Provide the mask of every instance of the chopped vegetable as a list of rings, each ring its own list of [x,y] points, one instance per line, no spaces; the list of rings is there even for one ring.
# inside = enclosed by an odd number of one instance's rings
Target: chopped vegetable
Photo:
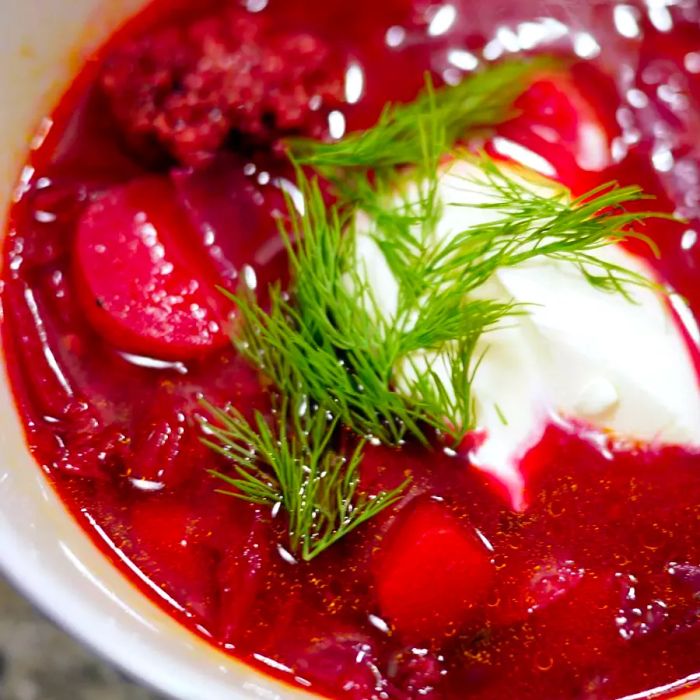
[[[171,186],[167,180],[150,176],[112,190],[88,208],[80,222],[75,243],[75,269],[84,309],[98,331],[111,343],[123,350],[164,359],[183,360],[202,355],[226,343],[224,305],[204,267],[184,252],[187,238],[190,234],[185,218],[175,202]]]
[[[417,504],[392,527],[378,554],[375,569],[376,588],[381,614],[403,634],[424,639],[456,631],[470,618],[488,590],[492,579],[494,569],[490,561],[490,554],[481,541],[450,514],[444,505],[434,501],[425,501]]]

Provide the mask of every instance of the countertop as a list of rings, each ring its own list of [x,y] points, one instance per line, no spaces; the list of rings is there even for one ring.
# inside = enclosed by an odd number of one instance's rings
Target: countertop
[[[165,700],[132,683],[108,664],[103,662],[48,621],[29,604],[17,594],[0,577],[0,700]]]

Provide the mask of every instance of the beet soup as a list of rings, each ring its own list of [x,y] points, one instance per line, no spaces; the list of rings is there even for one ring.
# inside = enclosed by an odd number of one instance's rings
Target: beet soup
[[[155,3],[117,32],[77,77],[52,116],[52,127],[30,156],[9,217],[3,268],[3,342],[18,411],[34,458],[84,530],[134,585],[195,634],[249,664],[322,696],[363,700],[378,698],[658,698],[700,688],[700,397],[697,317],[700,307],[700,5],[694,0],[665,3],[388,0],[384,2],[211,0]]]

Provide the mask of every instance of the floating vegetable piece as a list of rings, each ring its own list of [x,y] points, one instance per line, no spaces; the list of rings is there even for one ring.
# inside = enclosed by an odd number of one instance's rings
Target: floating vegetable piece
[[[84,309],[98,331],[111,343],[123,350],[164,359],[182,360],[199,356],[226,343],[224,328],[225,313],[221,299],[204,268],[184,252],[190,232],[183,214],[175,203],[172,188],[167,180],[149,176],[113,190],[87,209],[79,224],[75,245],[75,272]]]
[[[249,510],[250,518],[238,517],[238,521],[229,526],[229,545],[218,567],[217,575],[219,602],[219,632],[228,643],[235,643],[255,609],[256,599],[265,583],[270,563],[271,546],[268,533],[251,506]],[[239,509],[242,513],[246,513],[245,509]]]
[[[381,613],[403,634],[420,639],[443,635],[460,627],[473,616],[476,606],[488,591],[493,575],[491,556],[483,543],[448,512],[444,505],[433,501],[426,501],[418,504],[390,530],[378,555],[375,571],[376,587]]]
[[[213,573],[215,560],[211,549],[208,545],[207,528],[208,521],[192,511],[188,506],[174,499],[162,499],[158,501],[149,499],[136,502],[131,512],[130,546],[137,545],[135,558],[142,570],[156,582],[166,579],[169,584],[164,596],[172,596],[171,600],[188,601],[185,608],[208,622],[216,609],[215,590]]]
[[[493,155],[507,158],[560,182],[572,190],[575,195],[580,195],[600,182],[599,173],[610,164],[610,143],[612,135],[597,113],[587,95],[582,94],[569,75],[559,74],[543,77],[531,85],[515,102],[518,115],[497,128],[495,137],[489,141],[488,149]]]

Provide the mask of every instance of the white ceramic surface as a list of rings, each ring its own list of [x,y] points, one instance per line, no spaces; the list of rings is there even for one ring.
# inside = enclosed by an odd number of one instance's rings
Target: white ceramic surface
[[[63,507],[28,452],[4,371],[0,371],[0,567],[20,590],[63,627],[131,674],[157,689],[182,700],[236,700],[310,697],[259,673],[217,651],[181,627],[131,585],[93,545]],[[89,53],[118,23],[143,4],[143,0],[0,0],[0,213],[3,220],[34,133]]]
[[[180,700],[223,700],[308,698],[312,696],[277,682],[218,652],[182,628],[132,586],[93,545],[63,507],[28,452],[4,371],[0,371],[0,567],[15,584],[56,622],[135,677]],[[144,0],[0,0],[0,225],[35,133],[71,78],[91,52],[119,23],[144,4]]]

